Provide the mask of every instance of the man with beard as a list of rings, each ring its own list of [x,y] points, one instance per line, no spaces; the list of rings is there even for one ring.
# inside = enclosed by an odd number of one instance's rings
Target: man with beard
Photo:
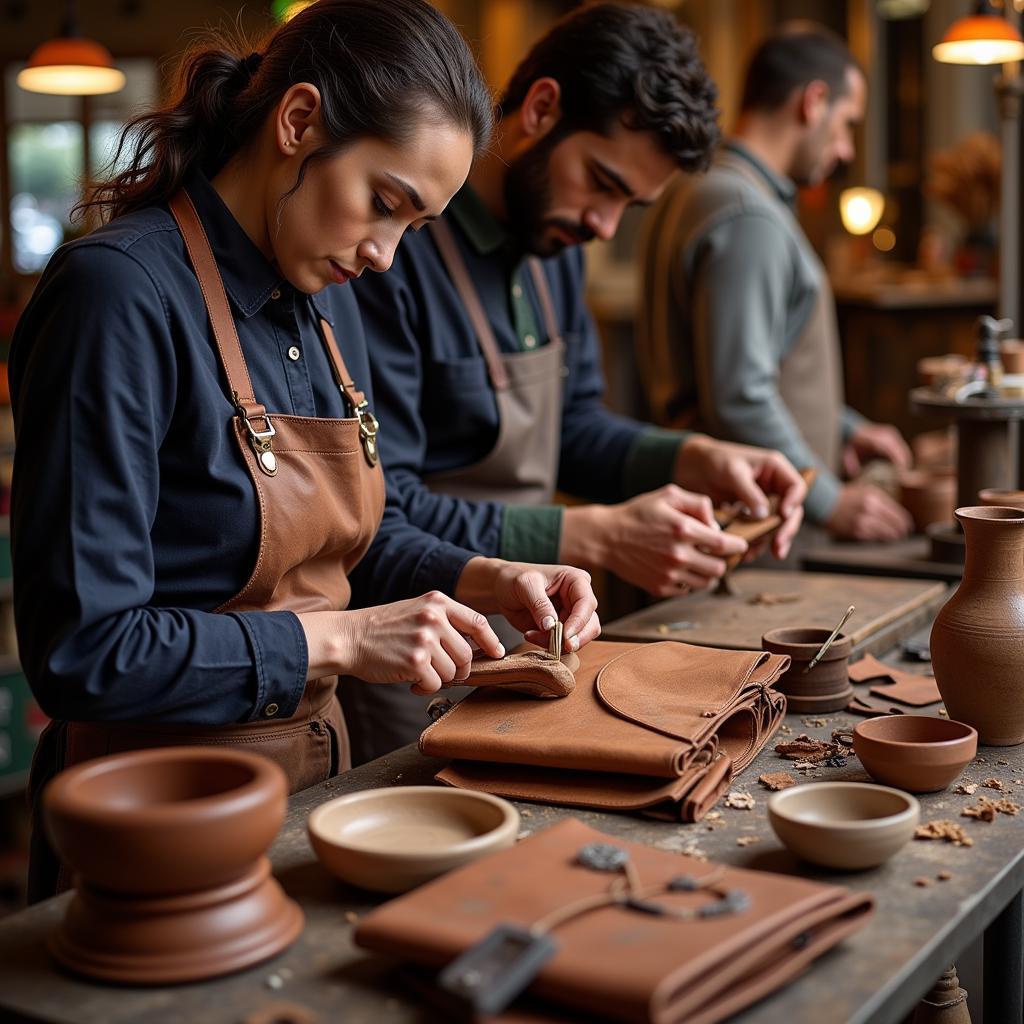
[[[798,185],[817,185],[854,156],[853,130],[865,112],[866,80],[844,42],[828,30],[806,23],[793,23],[763,43],[750,61],[736,133],[722,146],[708,174],[671,183],[650,215],[644,246],[643,300],[638,333],[638,350],[650,404],[659,423],[691,426],[734,441],[756,442],[779,450],[797,465],[815,465],[819,471],[806,503],[808,518],[827,525],[838,536],[862,540],[896,540],[910,531],[906,511],[878,488],[859,482],[840,483],[839,470],[853,479],[866,459],[883,458],[905,468],[911,459],[906,444],[894,427],[870,423],[843,404],[840,348],[833,299],[825,272],[793,212]]]
[[[580,7],[538,42],[515,72],[498,105],[496,140],[439,220],[402,244],[388,273],[366,275],[354,285],[366,325],[381,432],[381,462],[409,520],[423,529],[485,555],[535,562],[557,559],[588,569],[606,569],[660,597],[709,586],[723,574],[727,557],[745,552],[745,543],[717,529],[710,501],[738,500],[763,515],[770,495],[779,495],[785,523],[773,542],[776,555],[784,556],[800,521],[805,487],[791,465],[777,453],[661,430],[614,415],[603,406],[598,336],[584,302],[583,241],[612,238],[627,206],[653,202],[676,169],[703,170],[718,138],[715,93],[690,35],[665,12],[638,5],[600,3]],[[426,723],[423,700],[348,681],[341,692],[353,726],[353,760],[375,756],[416,738]],[[564,508],[551,503],[556,487],[591,503]],[[383,215],[401,199],[392,187],[373,199]]]

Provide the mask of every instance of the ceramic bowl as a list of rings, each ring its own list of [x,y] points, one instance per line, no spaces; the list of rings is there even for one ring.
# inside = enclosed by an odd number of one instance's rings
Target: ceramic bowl
[[[920,806],[914,797],[895,789],[864,783],[840,782],[823,782],[799,785],[773,794],[768,799],[768,814],[773,830],[786,847],[807,861],[828,867],[846,870],[866,869],[880,865],[891,857],[911,839],[919,822]]]
[[[310,841],[322,864],[340,880],[371,890],[390,893],[404,892],[447,871],[515,843],[521,818],[512,804],[498,797],[473,791],[427,786],[411,786],[368,790],[345,795],[321,805],[310,814],[307,824]]]
[[[90,885],[115,893],[151,896],[169,895],[211,888],[236,879],[254,866],[278,832],[286,811],[287,782],[279,767],[266,758],[241,751],[212,747],[170,747],[126,753],[85,762],[59,773],[42,795],[46,830],[59,857]]]
[[[853,731],[854,751],[868,773],[878,782],[913,792],[935,792],[944,789],[955,779],[976,754],[978,737],[975,729],[961,722],[928,716],[907,714],[874,718],[859,723]]]
[[[848,673],[848,660],[853,648],[852,639],[841,632],[815,667],[808,673],[807,666],[831,634],[832,628],[787,628],[772,629],[762,636],[762,649],[767,652],[790,656],[791,665],[774,686],[786,695],[788,711],[800,713],[816,713],[839,710],[845,707],[853,695]]]

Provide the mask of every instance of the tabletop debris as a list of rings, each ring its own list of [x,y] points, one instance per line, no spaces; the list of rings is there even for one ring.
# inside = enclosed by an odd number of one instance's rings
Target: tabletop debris
[[[724,806],[732,808],[749,810],[755,806],[755,798],[749,793],[737,791],[730,791],[726,796],[724,800]]]
[[[764,773],[758,778],[758,782],[770,790],[775,791],[779,791],[790,787],[796,785],[796,780],[787,772]]]
[[[974,846],[974,840],[968,836],[962,826],[950,820],[931,820],[917,827],[914,834],[914,839],[929,840],[943,840],[957,846]]]

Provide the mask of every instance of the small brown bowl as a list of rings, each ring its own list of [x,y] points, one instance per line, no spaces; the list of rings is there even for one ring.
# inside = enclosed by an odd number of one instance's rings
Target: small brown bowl
[[[48,786],[42,799],[47,832],[57,854],[91,885],[119,894],[158,896],[208,889],[234,880],[252,868],[276,836],[286,812],[287,785],[283,772],[271,760],[242,751],[213,747],[168,747],[127,753],[89,761],[61,772]]]
[[[1004,339],[1000,344],[1000,357],[1005,374],[1017,374],[1024,373],[1024,339]]]
[[[775,688],[786,695],[788,711],[800,713],[815,713],[838,710],[845,707],[853,695],[848,673],[848,660],[853,648],[852,638],[840,633],[817,665],[808,672],[807,666],[832,632],[831,628],[786,628],[772,629],[762,636],[762,649],[766,652],[790,656],[791,666],[776,683]]]
[[[1024,490],[987,488],[979,491],[978,497],[980,505],[988,507],[1007,507],[1019,509],[1024,509]]]
[[[512,804],[489,794],[457,789],[428,786],[411,786],[368,790],[345,795],[321,805],[311,813],[306,824],[312,846],[322,864],[340,880],[370,890],[391,893],[404,892],[447,871],[515,843],[521,818]]]
[[[799,785],[773,794],[768,799],[768,814],[773,830],[787,848],[809,862],[843,870],[858,870],[878,866],[890,858],[912,838],[920,818],[920,805],[914,797],[895,789],[864,783],[840,782],[824,782]]]
[[[867,719],[856,726],[853,732],[854,751],[867,772],[878,782],[913,792],[935,792],[946,788],[976,755],[978,736],[975,729],[961,722],[921,715],[899,715]]]

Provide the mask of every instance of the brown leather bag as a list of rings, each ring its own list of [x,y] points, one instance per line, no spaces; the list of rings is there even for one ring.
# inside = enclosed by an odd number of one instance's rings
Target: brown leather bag
[[[594,641],[579,652],[574,688],[560,699],[537,700],[507,690],[487,688],[488,676],[472,674],[466,682],[481,687],[426,729],[418,744],[425,755],[454,759],[435,778],[449,785],[544,803],[615,810],[630,810],[687,821],[698,821],[728,788],[733,774],[743,770],[777,730],[785,710],[785,697],[770,688],[789,665],[789,658],[758,651],[715,650],[671,641],[645,644]]]
[[[827,950],[866,923],[874,904],[870,895],[800,878],[721,866],[610,837],[571,819],[528,837],[515,846],[465,866],[376,909],[359,922],[354,937],[358,945],[433,968],[443,967],[504,924],[524,930],[585,897],[606,893],[617,875],[584,866],[579,853],[590,843],[610,843],[626,852],[644,891],[643,906],[604,905],[550,928],[555,952],[541,966],[528,991],[552,1007],[569,1008],[606,1019],[663,1024],[715,1024],[791,981]],[[713,877],[714,890],[687,887]],[[671,913],[701,913],[686,920]],[[716,906],[725,894],[731,906]]]

